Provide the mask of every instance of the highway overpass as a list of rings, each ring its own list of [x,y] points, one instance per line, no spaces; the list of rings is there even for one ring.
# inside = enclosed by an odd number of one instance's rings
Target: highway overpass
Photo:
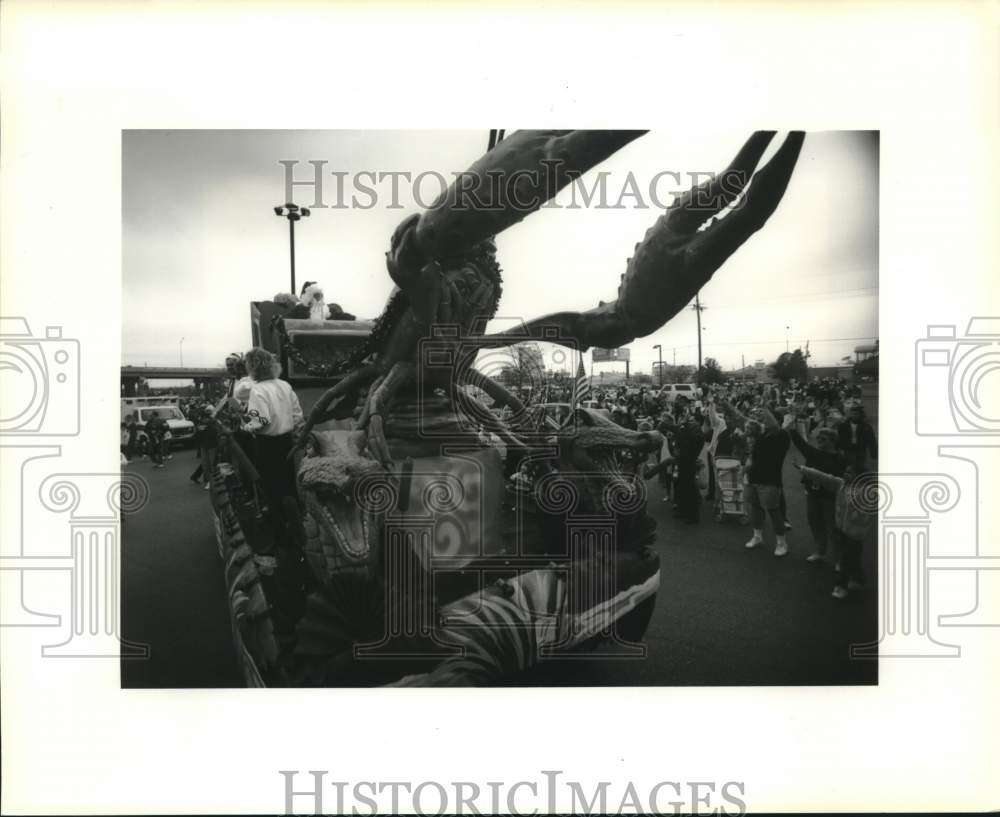
[[[134,396],[139,393],[140,381],[145,382],[156,380],[180,380],[191,379],[199,388],[204,384],[213,384],[220,383],[229,377],[227,371],[224,367],[211,368],[199,367],[165,366],[121,366],[121,396]]]

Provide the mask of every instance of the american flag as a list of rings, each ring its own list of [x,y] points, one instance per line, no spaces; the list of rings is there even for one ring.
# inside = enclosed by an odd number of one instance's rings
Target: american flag
[[[578,369],[573,392],[572,405],[576,406],[589,397],[590,393],[590,388],[589,381],[586,375],[582,357],[582,355],[579,360]]]

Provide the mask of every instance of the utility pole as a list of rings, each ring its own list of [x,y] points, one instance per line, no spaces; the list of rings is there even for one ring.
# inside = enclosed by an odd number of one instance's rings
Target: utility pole
[[[700,304],[700,299],[699,294],[696,294],[695,302],[692,308],[696,313],[697,319],[698,341],[698,357],[696,375],[700,382],[702,363],[702,337],[701,314],[707,307]]]
[[[652,347],[658,351],[659,364],[658,362],[659,370],[658,368],[659,376],[659,386],[662,387],[663,383],[663,375],[662,346],[658,344]]]
[[[295,276],[295,257],[294,226],[297,221],[304,217],[309,217],[312,213],[307,207],[300,208],[293,203],[287,203],[282,206],[275,206],[273,209],[276,216],[288,218],[289,225],[290,257],[291,281],[291,294],[297,295]]]

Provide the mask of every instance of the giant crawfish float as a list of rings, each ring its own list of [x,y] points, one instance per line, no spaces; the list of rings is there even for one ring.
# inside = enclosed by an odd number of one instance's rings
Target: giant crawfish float
[[[587,311],[550,314],[493,335],[485,329],[498,310],[502,279],[493,238],[528,216],[582,174],[644,133],[637,131],[519,131],[489,150],[426,211],[403,220],[391,238],[386,264],[395,288],[384,311],[350,352],[321,366],[338,381],[315,402],[295,445],[302,524],[289,537],[298,542],[308,567],[305,597],[292,605],[294,624],[282,638],[272,620],[283,592],[268,589],[232,497],[247,492],[235,466],[224,462],[216,469],[213,498],[234,615],[234,629],[251,683],[295,685],[460,685],[496,683],[547,658],[584,650],[599,655],[638,656],[659,585],[659,558],[651,547],[656,523],[647,515],[640,462],[662,443],[657,432],[629,432],[592,411],[576,408],[558,431],[539,429],[520,399],[474,366],[480,351],[533,339],[579,349],[621,346],[657,330],[687,305],[730,256],[771,217],[784,195],[805,136],[792,131],[763,168],[756,169],[775,132],[754,132],[724,172],[680,196],[635,245],[614,300]],[[274,328],[286,350],[294,352],[294,338],[279,317]],[[483,443],[484,429],[506,452],[506,466],[496,446]],[[485,394],[503,414],[488,409],[473,393]]]

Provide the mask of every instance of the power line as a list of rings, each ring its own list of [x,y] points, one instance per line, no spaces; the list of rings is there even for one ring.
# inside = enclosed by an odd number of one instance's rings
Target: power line
[[[760,340],[729,342],[713,342],[710,346],[743,346],[785,344],[785,339],[778,340]],[[876,335],[865,335],[867,336],[827,339],[820,339],[810,338],[809,342],[814,344],[819,343],[827,343],[857,341],[871,341]],[[697,344],[688,344],[686,345],[675,345],[679,349],[694,348]]]
[[[746,308],[768,303],[788,303],[821,300],[832,300],[840,298],[860,297],[865,293],[878,294],[878,287],[863,287],[837,290],[820,293],[798,295],[793,293],[769,298],[759,298],[755,297],[751,300],[714,303],[717,308],[730,308],[735,307]]]

